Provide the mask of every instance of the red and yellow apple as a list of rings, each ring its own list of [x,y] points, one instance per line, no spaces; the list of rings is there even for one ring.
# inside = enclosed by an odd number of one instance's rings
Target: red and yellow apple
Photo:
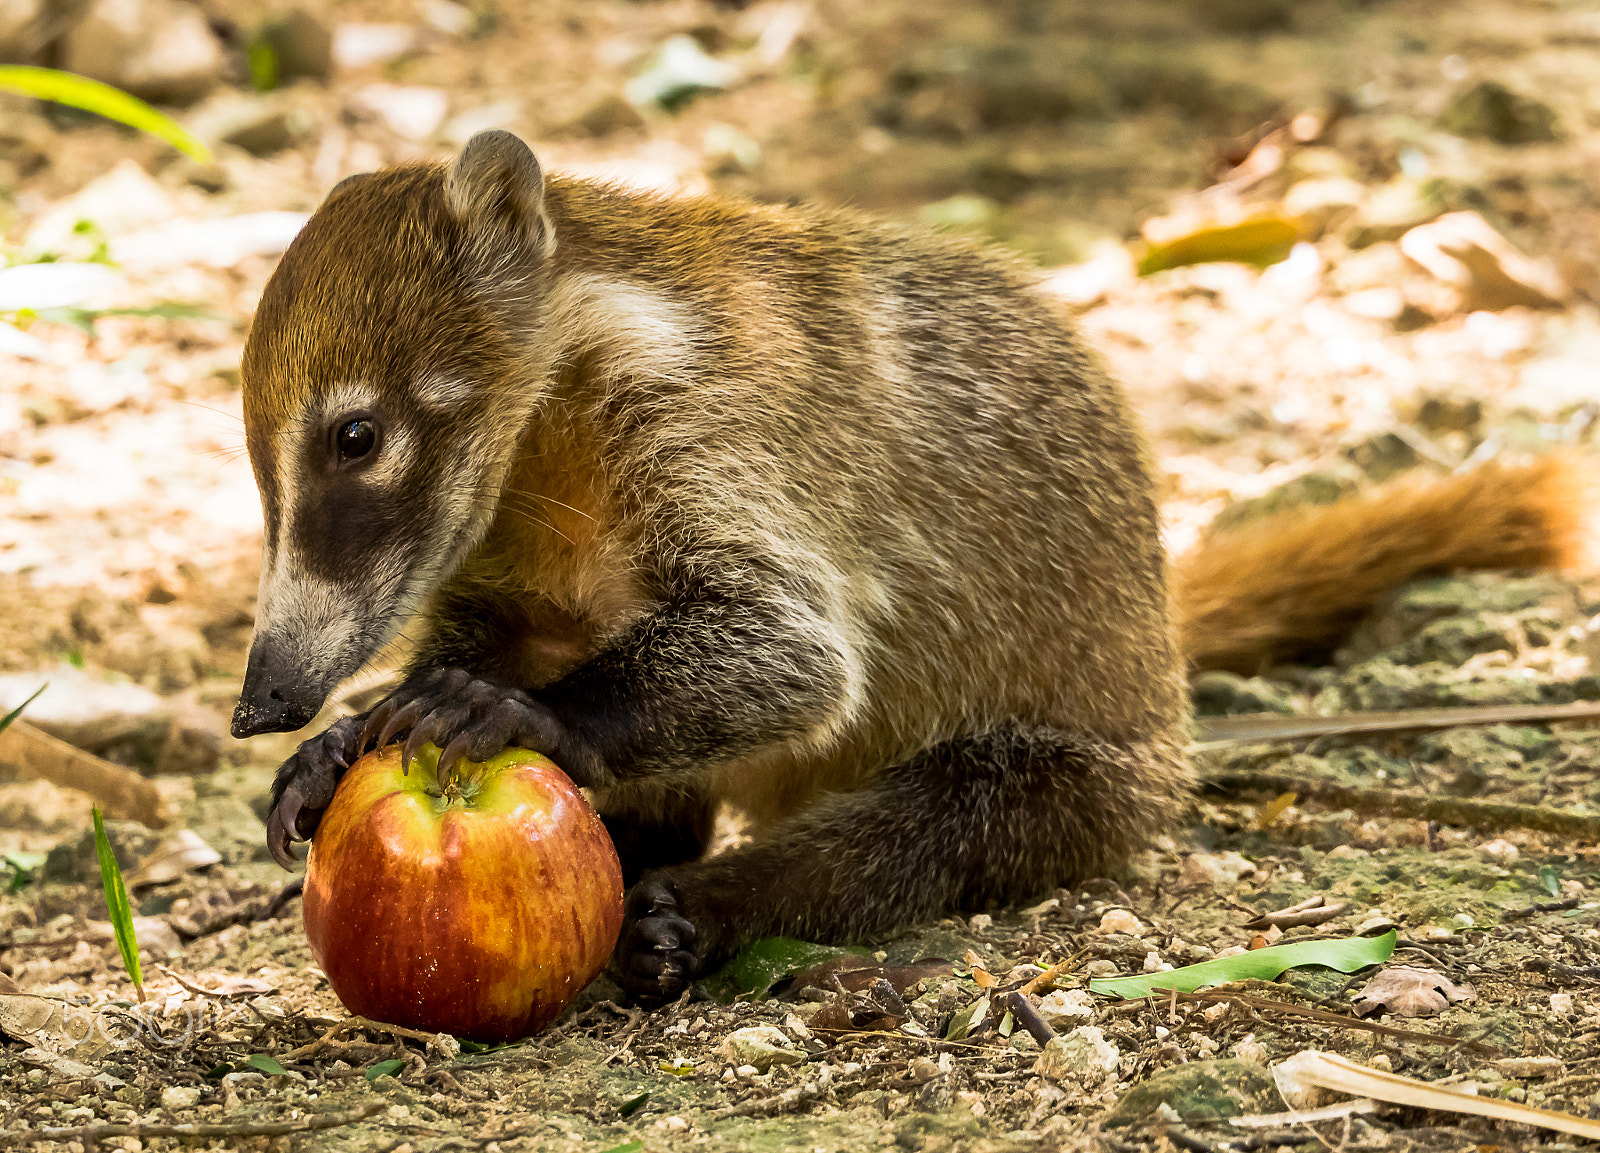
[[[568,778],[549,759],[515,748],[480,763],[464,763],[440,780],[437,747],[427,746],[403,773],[399,748],[393,746],[363,757],[345,774],[315,833],[306,868],[304,922],[310,946],[334,991],[352,1012],[378,1021],[489,1042],[530,1036],[550,1022],[604,966],[621,931],[623,886],[617,854],[599,817]]]

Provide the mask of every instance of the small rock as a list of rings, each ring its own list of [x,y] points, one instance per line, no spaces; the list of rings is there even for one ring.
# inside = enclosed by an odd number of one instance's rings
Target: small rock
[[[1083,970],[1085,977],[1089,979],[1112,978],[1119,975],[1118,967],[1115,962],[1105,958],[1097,958],[1084,965]]]
[[[1192,677],[1190,687],[1196,713],[1202,716],[1221,716],[1264,713],[1293,714],[1295,710],[1291,695],[1269,681],[1258,677],[1246,678],[1233,673],[1217,670],[1210,670]]]
[[[1533,98],[1514,92],[1499,82],[1484,80],[1459,90],[1451,99],[1440,117],[1440,127],[1459,136],[1488,139],[1500,144],[1513,145],[1552,141],[1558,138],[1556,113],[1549,106]]]
[[[1102,916],[1099,926],[1101,933],[1120,933],[1137,936],[1144,932],[1144,927],[1138,918],[1131,912],[1125,909],[1111,909]]]
[[[425,0],[422,9],[423,18],[429,27],[445,36],[464,37],[473,33],[478,24],[478,18],[470,7],[450,0]]]
[[[1569,993],[1552,993],[1549,999],[1550,1008],[1553,1013],[1563,1016],[1569,1015],[1573,1012],[1575,1001],[1573,995]]]
[[[646,121],[634,105],[617,93],[606,93],[598,98],[564,126],[563,131],[568,134],[580,134],[598,138],[625,131],[639,131],[645,129]]]
[[[201,1095],[201,1087],[192,1085],[170,1085],[162,1090],[160,1099],[162,1107],[171,1112],[185,1111],[196,1106]]]
[[[1175,1112],[1185,1126],[1244,1114],[1281,1112],[1284,1107],[1270,1072],[1251,1062],[1232,1059],[1200,1060],[1158,1071],[1122,1095],[1104,1121],[1106,1128],[1142,1127],[1166,1119],[1163,1110]]]
[[[98,883],[99,867],[93,829],[85,829],[70,839],[54,846],[48,853],[40,874],[43,880],[73,883],[94,880]],[[162,837],[137,821],[104,820],[105,831],[114,857],[122,871],[127,872],[159,846]]]
[[[773,1064],[796,1065],[805,1062],[805,1055],[793,1049],[793,1041],[778,1028],[767,1024],[737,1029],[726,1037],[719,1049],[720,1057],[738,1067],[752,1067],[754,1073],[765,1073]]]
[[[1093,1025],[1079,1026],[1066,1035],[1052,1038],[1044,1048],[1034,1068],[1036,1073],[1054,1081],[1068,1080],[1096,1084],[1116,1072],[1120,1058],[1119,1050],[1107,1041],[1101,1029]]]
[[[1243,877],[1254,875],[1257,870],[1255,865],[1235,851],[1228,851],[1220,854],[1192,853],[1186,858],[1180,872],[1180,883],[1184,885],[1203,885],[1216,886],[1235,885]]]
[[[314,118],[307,109],[298,107],[289,93],[253,94],[226,92],[211,99],[189,119],[189,127],[192,134],[205,141],[231,145],[258,157],[271,156],[305,139],[315,127]]]
[[[276,78],[279,83],[298,78],[307,78],[325,82],[330,79],[334,67],[333,36],[326,24],[304,8],[296,8],[274,17],[264,24],[258,34],[257,43],[271,50],[275,59]]]
[[[1550,1056],[1538,1057],[1514,1057],[1495,1060],[1492,1064],[1494,1069],[1503,1076],[1521,1079],[1542,1078],[1561,1071],[1565,1065],[1561,1059]]]
[[[1232,1056],[1237,1059],[1264,1066],[1268,1063],[1269,1057],[1268,1050],[1252,1033],[1243,1038],[1232,1047],[1230,1051]]]
[[[409,24],[393,23],[345,23],[337,26],[333,32],[332,53],[334,62],[340,69],[362,69],[385,64],[415,49],[418,42],[418,30]]]
[[[225,63],[223,50],[200,7],[178,0],[94,0],[85,14],[60,42],[62,67],[104,82],[149,101],[182,105],[191,104],[220,84]]]
[[[969,930],[974,933],[985,933],[993,926],[993,919],[991,915],[983,913],[973,915],[969,920],[968,925]]]
[[[1370,851],[1348,844],[1340,844],[1329,850],[1327,854],[1327,859],[1336,860],[1353,859],[1370,856]]]
[[[1502,838],[1479,844],[1477,851],[1479,855],[1496,864],[1504,866],[1509,865],[1518,860],[1520,852],[1516,845]]]
[[[448,96],[443,90],[433,87],[374,84],[358,90],[351,98],[352,106],[377,118],[396,135],[410,141],[421,142],[432,139],[440,129],[448,112]]]
[[[1040,998],[1037,1008],[1040,1016],[1046,1023],[1059,1032],[1092,1022],[1095,1015],[1093,996],[1084,990],[1058,990]]]
[[[182,942],[173,928],[164,918],[135,916],[132,923],[140,950],[157,957],[170,957],[182,952]],[[84,932],[84,938],[110,941],[116,938],[111,922],[91,921],[87,922]]]

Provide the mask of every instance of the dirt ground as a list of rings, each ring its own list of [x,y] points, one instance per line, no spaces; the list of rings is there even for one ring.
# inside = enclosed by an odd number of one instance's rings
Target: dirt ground
[[[1199,754],[1207,777],[1288,776],[1357,788],[1365,804],[1344,808],[1234,788],[1210,790],[1128,876],[861,945],[882,967],[868,979],[737,998],[733,975],[653,1014],[627,1007],[604,978],[541,1037],[486,1052],[350,1020],[310,958],[287,877],[267,856],[261,826],[271,773],[296,737],[235,741],[226,733],[252,620],[261,517],[241,440],[238,361],[250,310],[298,217],[343,175],[414,156],[440,156],[487,124],[518,129],[549,164],[657,187],[842,204],[982,235],[1026,253],[1133,396],[1150,433],[1175,553],[1217,518],[1351,490],[1396,474],[1590,444],[1600,389],[1600,5],[1580,1],[1126,0],[1121,4],[875,0],[554,0],[472,7],[464,23],[424,5],[343,0],[318,8],[331,25],[399,23],[413,31],[402,53],[258,95],[238,83],[180,115],[203,136],[242,116],[277,116],[269,144],[219,144],[209,165],[90,118],[0,97],[0,230],[5,265],[52,257],[101,262],[106,281],[77,312],[1,313],[0,417],[0,705],[51,681],[30,717],[152,778],[175,817],[163,832],[112,821],[112,842],[132,869],[184,829],[215,852],[174,878],[133,884],[150,999],[138,1008],[106,925],[85,795],[12,774],[0,778],[0,845],[13,881],[0,904],[0,1148],[61,1129],[51,1147],[497,1151],[1243,1149],[1435,1150],[1568,1147],[1561,1133],[1408,1107],[1239,1129],[1227,1115],[1284,1111],[1269,1067],[1305,1049],[1578,1116],[1600,1117],[1600,861],[1592,839],[1405,817],[1384,796],[1458,799],[1591,818],[1600,804],[1600,727],[1520,723],[1232,746]],[[1582,573],[1445,576],[1400,590],[1326,660],[1195,682],[1201,712],[1291,714],[1600,700],[1600,584]],[[1471,990],[1408,1020],[1390,1004],[1358,1018],[1351,1009],[1372,974],[1303,968],[1218,998],[1125,1003],[1081,993],[1088,978],[1200,962],[1236,946],[1384,931],[1400,935],[1394,960]],[[1271,268],[1217,262],[1138,277],[1143,246],[1208,223],[1291,218],[1300,241]],[[680,34],[738,75],[670,110],[622,97],[664,44]],[[1042,1003],[1065,1043],[1049,1054],[998,1010],[1009,993],[1062,961]],[[1344,909],[1319,925],[1247,927],[1256,917],[1319,897]],[[256,6],[220,0],[207,11],[240,40],[264,18]],[[423,122],[392,114],[394,86],[425,92]],[[19,993],[57,999],[49,1020],[29,1017]],[[969,1036],[961,1023],[984,996],[997,1010]],[[1440,221],[1479,239],[1452,247]]]

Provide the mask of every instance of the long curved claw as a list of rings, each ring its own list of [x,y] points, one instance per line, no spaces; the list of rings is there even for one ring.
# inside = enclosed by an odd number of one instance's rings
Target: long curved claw
[[[368,716],[361,730],[357,753],[364,753],[374,747],[373,742],[378,733],[383,730],[389,719],[397,709],[392,698],[377,705]]]
[[[275,807],[268,817],[266,828],[266,839],[268,848],[274,860],[284,869],[292,871],[294,866],[294,858],[290,848],[292,839],[285,825],[280,809]]]
[[[396,734],[414,725],[422,717],[423,703],[420,699],[412,701],[401,708],[393,712],[382,728],[375,747],[384,749]],[[409,758],[406,758],[408,768]]]
[[[451,769],[465,755],[472,741],[471,735],[467,733],[460,733],[453,738],[441,753],[438,770],[441,775]]]
[[[423,745],[429,742],[434,735],[433,715],[431,714],[414,724],[401,749],[403,772],[408,773],[410,763],[420,752]],[[444,767],[442,761],[437,770],[442,771]]]

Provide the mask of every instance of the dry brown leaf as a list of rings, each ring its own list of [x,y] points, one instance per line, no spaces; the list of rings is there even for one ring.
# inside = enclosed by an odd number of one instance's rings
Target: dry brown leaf
[[[1600,1139],[1600,1123],[1566,1113],[1541,1109],[1493,1097],[1478,1097],[1465,1092],[1362,1066],[1332,1054],[1311,1050],[1297,1054],[1274,1067],[1272,1072],[1285,1101],[1303,1097],[1314,1087],[1419,1108],[1474,1115],[1538,1126],[1591,1139]]]
[[[182,829],[164,840],[132,870],[125,874],[125,883],[129,889],[175,880],[186,873],[222,862],[221,855],[192,830]]]
[[[953,973],[953,964],[942,958],[923,958],[905,965],[886,966],[855,954],[842,954],[798,974],[785,985],[774,986],[787,995],[806,987],[832,988],[835,976],[840,987],[852,992],[858,992],[868,988],[880,980],[886,980],[896,993],[901,993],[925,978],[948,976]]]
[[[1454,1003],[1475,1000],[1476,995],[1470,986],[1459,985],[1434,970],[1401,966],[1387,968],[1367,983],[1354,1007],[1358,1016],[1369,1016],[1383,1008],[1403,1017],[1430,1016],[1442,1011]]]
[[[63,1055],[91,1061],[113,1048],[114,1039],[107,1027],[107,1017],[101,1012],[53,998],[26,994],[0,994],[0,1034],[30,1044],[47,1053]]]
[[[963,962],[970,968],[972,978],[981,990],[987,990],[995,985],[996,981],[992,974],[985,968],[985,962],[974,951],[969,949],[964,953]]]

